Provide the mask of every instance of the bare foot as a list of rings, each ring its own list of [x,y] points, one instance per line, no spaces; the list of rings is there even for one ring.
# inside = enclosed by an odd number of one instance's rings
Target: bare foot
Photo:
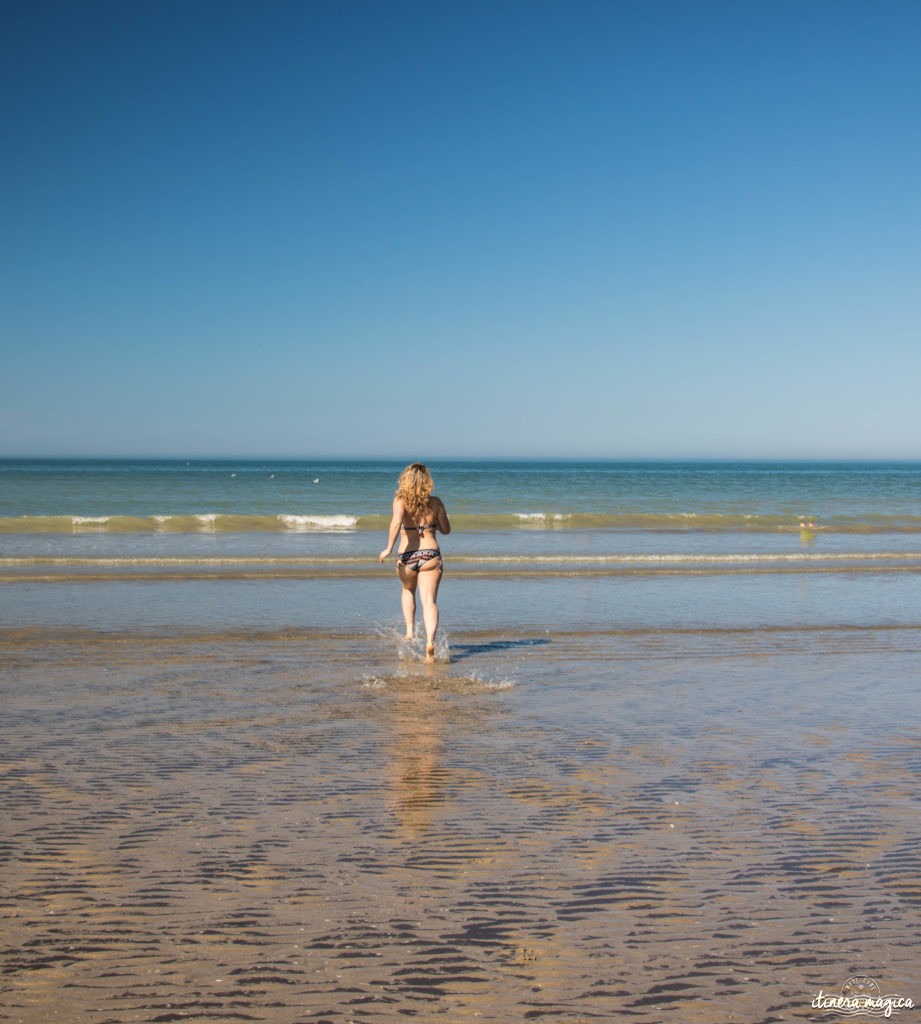
[[[404,640],[407,642],[411,642],[414,638],[415,637],[411,634],[404,636]]]
[[[426,652],[424,662],[427,663],[434,663],[435,659],[435,650],[434,645],[428,645],[426,648]]]

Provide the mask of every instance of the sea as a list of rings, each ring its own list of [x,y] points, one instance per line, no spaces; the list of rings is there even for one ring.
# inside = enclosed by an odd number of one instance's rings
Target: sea
[[[435,663],[425,663],[422,632],[406,643],[393,556],[380,563],[400,461],[213,461],[9,460],[0,463],[0,907],[6,929],[0,949],[0,1018],[38,1024],[57,1018],[95,1024],[179,1019],[394,1023],[407,1020],[699,1022],[825,1020],[830,999],[865,994],[920,1004],[921,824],[921,463],[433,461],[429,464],[448,515]]]
[[[440,540],[445,561],[441,599],[444,629],[543,627],[697,628],[794,625],[897,625],[917,619],[917,573],[921,566],[921,463],[791,462],[576,462],[538,461],[433,461],[429,467],[452,522],[452,533]],[[386,626],[399,612],[393,564],[379,565],[400,461],[168,460],[7,460],[0,462],[0,621],[10,626],[70,625],[100,629],[334,628],[345,632]]]

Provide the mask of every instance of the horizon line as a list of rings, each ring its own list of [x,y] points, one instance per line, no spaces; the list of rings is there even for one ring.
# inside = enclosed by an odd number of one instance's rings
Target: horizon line
[[[530,455],[512,454],[490,455],[433,455],[424,457],[427,462],[562,462],[585,463],[593,462],[624,463],[858,463],[921,463],[921,456],[839,455],[667,455]],[[10,454],[0,453],[0,461],[96,462],[299,462],[338,462],[342,461],[394,463],[405,463],[409,457],[404,455],[310,454],[175,454]]]

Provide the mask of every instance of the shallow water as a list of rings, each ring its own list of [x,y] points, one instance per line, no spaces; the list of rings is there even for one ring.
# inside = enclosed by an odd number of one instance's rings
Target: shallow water
[[[640,571],[626,574],[510,574],[498,576],[462,575],[449,564],[438,596],[443,628],[449,632],[503,625],[512,637],[521,629],[547,631],[590,629],[654,630],[666,628],[710,629],[807,625],[828,627],[918,625],[919,574],[915,570],[799,572]],[[95,582],[25,582],[0,584],[0,624],[9,627],[67,626],[173,634],[230,629],[309,629],[363,635],[401,623],[399,585],[390,566],[355,578],[221,578],[150,579],[98,577]]]

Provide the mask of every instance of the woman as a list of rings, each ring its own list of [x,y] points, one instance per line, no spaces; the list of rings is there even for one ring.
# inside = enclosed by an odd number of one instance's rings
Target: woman
[[[379,555],[381,564],[390,555],[398,534],[400,538],[396,570],[402,584],[402,607],[406,630],[405,639],[413,640],[416,603],[415,596],[418,585],[426,633],[426,662],[434,662],[435,640],[439,617],[436,600],[443,569],[443,563],[436,536],[436,531],[449,535],[451,527],[442,501],[432,494],[433,482],[427,466],[417,462],[406,467],[400,476],[393,504],[393,514],[389,529],[388,546]]]

